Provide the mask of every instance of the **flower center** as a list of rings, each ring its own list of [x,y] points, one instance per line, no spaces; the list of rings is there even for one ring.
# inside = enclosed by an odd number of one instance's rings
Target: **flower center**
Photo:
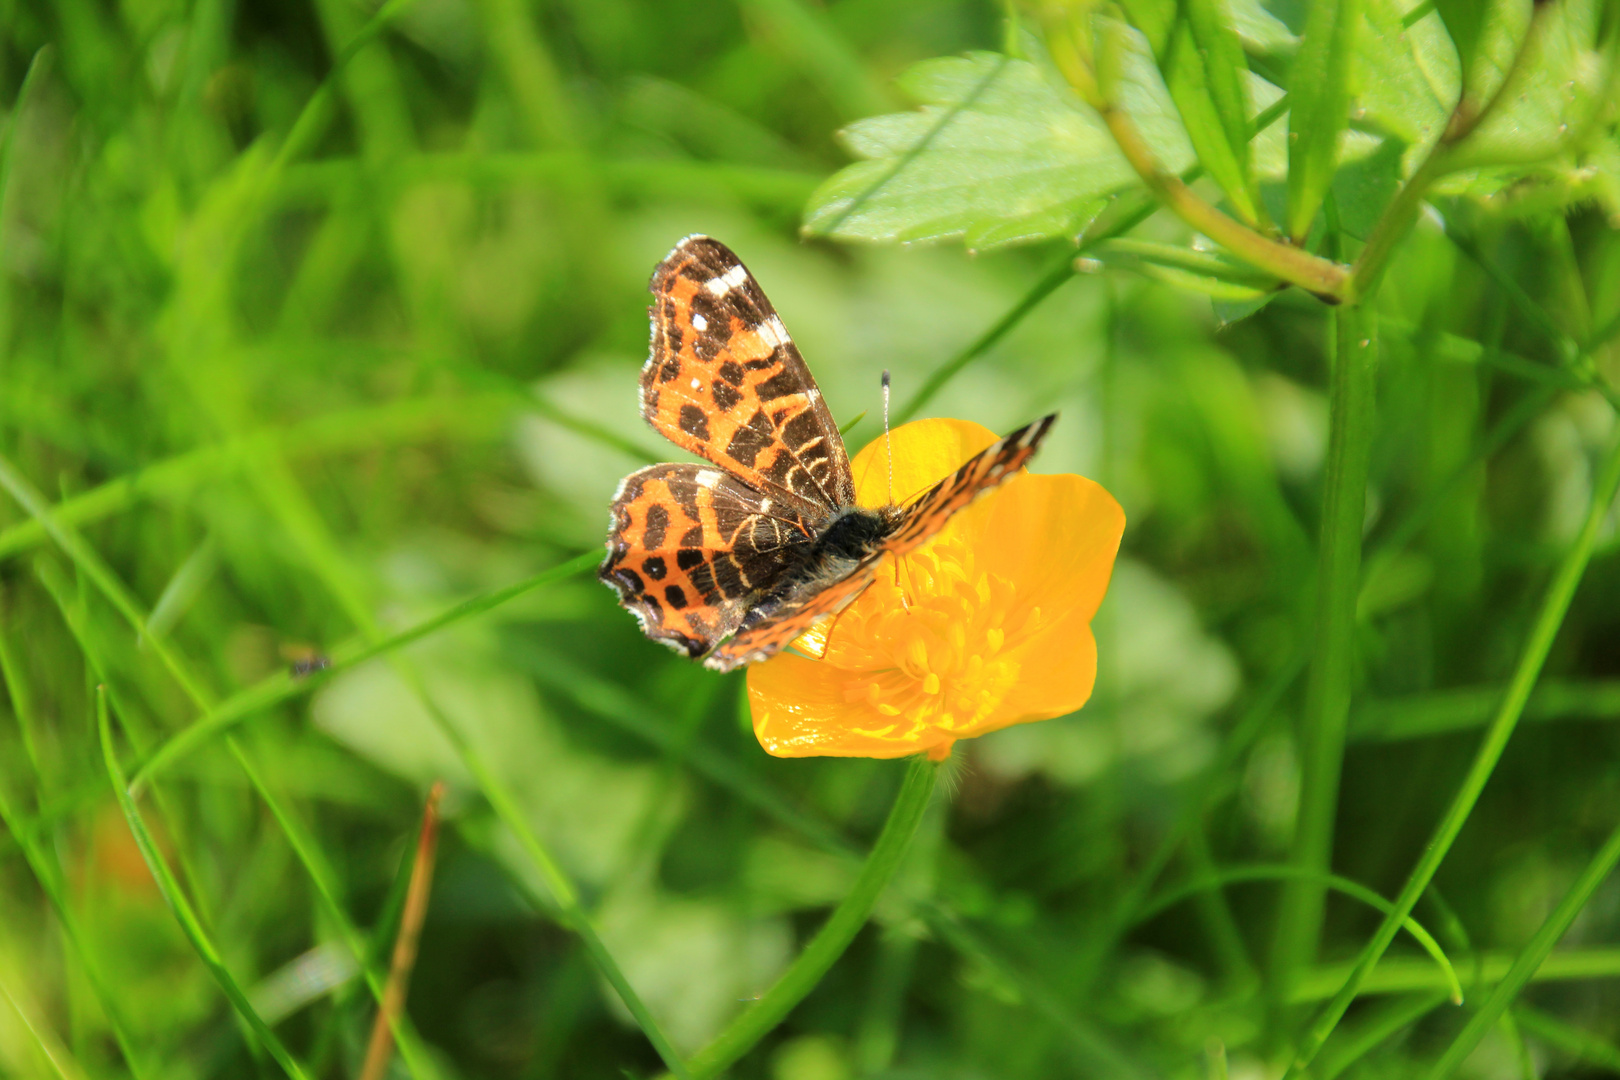
[[[1041,626],[1041,609],[1016,606],[1016,587],[1004,577],[977,569],[971,548],[958,540],[944,537],[902,559],[886,562],[868,592],[837,624],[832,636],[841,666],[852,670],[843,690],[847,702],[863,701],[884,717],[896,717],[893,727],[933,728],[947,734],[968,731],[991,715],[1017,682],[1021,665],[1008,657],[1011,648]]]

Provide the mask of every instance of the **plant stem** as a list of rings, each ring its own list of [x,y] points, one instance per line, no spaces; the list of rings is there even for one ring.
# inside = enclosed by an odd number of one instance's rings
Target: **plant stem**
[[[1433,877],[1468,818],[1520,718],[1590,558],[1596,537],[1620,486],[1620,440],[1615,441],[1600,471],[1585,523],[1552,580],[1502,702],[1450,807],[1394,904],[1394,910],[1387,915],[1359,957],[1347,980],[1308,1030],[1287,1078],[1299,1076],[1310,1064],[1397,933],[1399,927]]]
[[[1470,1019],[1429,1073],[1429,1080],[1445,1080],[1477,1045],[1480,1039],[1504,1014],[1508,1007],[1544,961],[1579,913],[1620,860],[1620,826],[1617,826],[1571,888],[1520,953],[1505,977],[1498,983],[1482,1006]]]
[[[1291,862],[1312,874],[1326,874],[1330,868],[1339,783],[1350,703],[1366,490],[1371,446],[1377,352],[1375,316],[1365,303],[1344,306],[1334,311],[1334,361],[1330,389],[1330,434],[1317,564],[1315,633],[1301,733],[1301,803],[1296,823]],[[1313,959],[1321,924],[1325,893],[1319,880],[1304,878],[1285,885],[1280,902],[1272,960],[1278,995],[1285,998],[1294,972]]]
[[[899,867],[927,807],[936,784],[940,766],[920,755],[910,758],[907,773],[883,829],[851,891],[779,980],[719,1035],[687,1062],[693,1080],[714,1078],[738,1060],[783,1019],[817,985],[866,922],[880,895]]]

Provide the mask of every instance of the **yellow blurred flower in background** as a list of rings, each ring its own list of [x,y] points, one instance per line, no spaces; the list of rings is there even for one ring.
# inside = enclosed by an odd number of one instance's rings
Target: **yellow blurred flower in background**
[[[748,670],[748,686],[755,733],[765,750],[778,757],[853,756],[889,758],[924,752],[941,760],[956,740],[1076,711],[1090,697],[1096,673],[1096,647],[1090,624],[1107,587],[1125,521],[1121,507],[1101,486],[1081,476],[1020,474],[958,514],[930,544],[898,560],[886,559],[872,585],[832,622],[817,629],[811,650],[826,649],[819,660],[787,651]],[[892,431],[895,498],[904,502],[997,440],[992,431],[968,421],[936,419],[913,422]],[[852,462],[860,506],[880,506],[889,498],[888,459],[882,438],[871,442]]]

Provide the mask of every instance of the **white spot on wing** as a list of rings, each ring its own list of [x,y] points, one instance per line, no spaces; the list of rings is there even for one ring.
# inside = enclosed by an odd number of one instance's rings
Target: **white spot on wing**
[[[762,339],[773,348],[777,348],[786,344],[791,340],[778,316],[773,315],[758,327],[758,332]]]
[[[694,377],[691,381],[691,385],[692,389],[697,390],[701,388],[701,384],[698,378]]]
[[[819,390],[815,388],[811,388],[804,392],[811,405],[820,400],[821,396]]]
[[[747,278],[747,270],[740,264],[734,266],[725,273],[724,278],[729,287],[736,287],[741,285]]]
[[[760,513],[766,513],[771,509],[772,501],[768,498],[764,498],[760,500],[759,509]]]
[[[701,313],[693,313],[691,320],[692,327],[700,332],[705,331],[708,324],[707,320]]]
[[[713,470],[700,470],[696,476],[696,483],[702,487],[710,489],[714,488],[721,478],[721,473]]]

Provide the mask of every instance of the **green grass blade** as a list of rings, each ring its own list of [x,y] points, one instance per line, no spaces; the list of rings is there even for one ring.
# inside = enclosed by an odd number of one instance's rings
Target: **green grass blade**
[[[1313,648],[1301,734],[1301,799],[1290,856],[1295,865],[1320,874],[1329,870],[1352,685],[1366,491],[1370,466],[1378,348],[1376,314],[1367,306],[1349,305],[1334,311],[1335,347],[1330,389],[1330,429],[1317,557]],[[1313,960],[1321,925],[1324,894],[1314,878],[1306,877],[1286,885],[1279,903],[1272,955],[1273,976],[1284,995],[1292,974]]]
[[[317,899],[322,909],[338,928],[338,935],[355,960],[370,991],[379,1006],[383,1002],[386,973],[376,962],[365,938],[348,914],[338,896],[337,877],[315,840],[269,786],[235,737],[226,736],[226,745],[277,822],[314,885]],[[406,1010],[389,1015],[389,1026],[408,1071],[412,1076],[432,1080],[440,1075]]]
[[[1360,0],[1321,0],[1309,6],[1304,36],[1289,74],[1290,99],[1287,234],[1298,244],[1306,239],[1336,170],[1340,140],[1349,122],[1350,68],[1355,51],[1355,36],[1362,18]]]
[[[1430,1080],[1446,1080],[1473,1050],[1487,1031],[1506,1015],[1512,1002],[1541,966],[1573,922],[1620,860],[1620,826],[1617,826],[1559,903],[1520,952],[1509,970],[1428,1073]]]
[[[11,993],[4,980],[0,978],[0,999],[5,1001],[34,1043],[36,1050],[49,1064],[59,1080],[87,1080],[87,1075],[58,1037],[41,1019],[36,1017]]]
[[[380,656],[384,656],[446,628],[493,609],[535,589],[560,581],[597,566],[602,557],[600,552],[590,551],[515,583],[466,599],[419,623],[369,644],[355,645],[337,651],[328,666],[302,677],[283,670],[237,693],[207,711],[201,718],[155,750],[135,773],[132,783],[137,792],[162,771],[247,719],[271,707],[311,691],[343,671]]]
[[[1446,994],[1419,994],[1407,999],[1396,1001],[1373,1017],[1351,1037],[1323,1054],[1318,1069],[1321,1080],[1333,1080],[1362,1058],[1399,1032],[1419,1021],[1448,1000]]]
[[[1295,866],[1259,866],[1229,867],[1179,887],[1145,906],[1133,921],[1143,922],[1199,893],[1222,888],[1230,884],[1252,881],[1284,881],[1308,878],[1324,887],[1352,897],[1388,915],[1394,910],[1393,905],[1373,890],[1353,880],[1336,874],[1315,872]],[[1444,975],[1451,1000],[1459,1005],[1463,1000],[1463,991],[1453,965],[1435,938],[1420,924],[1408,915],[1401,920],[1401,925],[1433,959]]]
[[[225,966],[219,952],[205,931],[162,857],[131,796],[113,744],[105,688],[97,687],[97,724],[103,760],[116,798],[142,856],[152,874],[154,880],[185,935],[238,1013],[260,1042],[293,1080],[308,1080],[307,1073],[253,1008],[246,994]]]
[[[900,865],[933,794],[941,766],[919,755],[909,759],[905,778],[882,831],[854,886],[789,968],[765,994],[749,1006],[742,1015],[690,1059],[689,1066],[694,1080],[706,1080],[725,1071],[774,1028],[820,981],[865,924],[878,899]]]
[[[1620,1047],[1595,1035],[1565,1023],[1539,1010],[1520,1004],[1513,1011],[1519,1025],[1526,1031],[1552,1046],[1586,1062],[1620,1073]]]
[[[1434,875],[1466,821],[1501,756],[1521,716],[1588,563],[1595,540],[1620,487],[1620,441],[1615,442],[1599,472],[1587,518],[1548,587],[1536,619],[1501,704],[1444,818],[1395,902],[1394,908],[1362,951],[1348,978],[1307,1030],[1288,1075],[1295,1076],[1307,1068],[1394,937],[1400,922],[1411,910]]]

